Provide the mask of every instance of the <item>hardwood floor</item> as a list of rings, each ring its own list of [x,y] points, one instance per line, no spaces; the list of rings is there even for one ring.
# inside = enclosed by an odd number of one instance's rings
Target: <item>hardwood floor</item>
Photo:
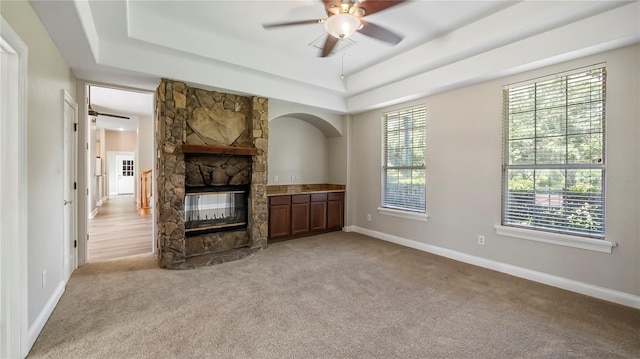
[[[138,215],[134,198],[129,196],[111,198],[105,201],[99,209],[99,213],[92,219],[88,221],[89,240],[88,245],[88,262],[98,262],[123,257],[148,253],[152,252],[152,215]]]

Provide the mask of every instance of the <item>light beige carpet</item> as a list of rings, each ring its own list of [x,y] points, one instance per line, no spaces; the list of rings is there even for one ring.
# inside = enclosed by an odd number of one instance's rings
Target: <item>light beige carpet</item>
[[[31,351],[29,358],[640,358],[640,311],[468,265],[357,234],[335,232],[329,234],[277,243],[249,259],[191,270],[165,270],[157,268],[154,258],[125,259],[87,265],[74,273],[61,300]]]

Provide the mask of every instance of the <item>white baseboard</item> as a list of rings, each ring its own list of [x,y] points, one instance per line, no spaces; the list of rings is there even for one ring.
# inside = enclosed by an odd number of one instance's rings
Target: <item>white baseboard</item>
[[[97,214],[98,213],[98,209],[96,207],[89,215],[89,219],[93,219]]]
[[[432,245],[381,232],[355,226],[350,226],[345,228],[348,233],[352,231],[397,244],[438,255],[466,263],[493,270],[514,276],[593,297],[638,309],[640,309],[640,296],[635,295],[565,278],[540,272],[517,266],[495,261]]]
[[[54,292],[47,302],[44,307],[38,315],[34,322],[28,329],[28,342],[27,353],[31,349],[59,301],[64,292],[66,283],[65,281],[61,281],[56,288]]]
[[[98,207],[102,205],[103,204],[103,200],[101,198],[98,202],[97,200],[96,206],[98,206]]]

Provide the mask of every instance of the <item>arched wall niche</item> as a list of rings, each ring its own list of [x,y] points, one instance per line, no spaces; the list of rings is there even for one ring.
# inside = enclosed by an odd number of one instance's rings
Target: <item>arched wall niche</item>
[[[323,183],[327,182],[328,146],[328,136],[316,125],[295,117],[282,116],[269,121],[268,180],[268,184],[276,185],[289,184],[308,184]]]
[[[319,111],[312,108],[296,104],[285,103],[274,101],[270,101],[269,106],[269,121],[270,121],[280,118],[295,118],[308,123],[316,127],[324,133],[327,138],[342,137],[343,121],[342,115]]]
[[[269,100],[269,140],[268,185],[331,183],[336,184],[346,184],[347,162],[347,143],[348,126],[346,126],[349,116],[319,110],[311,107],[274,100]]]
[[[270,120],[271,121],[283,118],[292,118],[300,120],[312,125],[322,131],[327,138],[338,137],[342,135],[339,129],[337,128],[331,123],[320,117],[311,114],[303,113],[293,113],[289,114],[286,114]]]

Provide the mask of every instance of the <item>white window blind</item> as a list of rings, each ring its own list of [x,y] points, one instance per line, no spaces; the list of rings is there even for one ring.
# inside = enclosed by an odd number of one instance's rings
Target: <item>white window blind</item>
[[[504,119],[503,199],[502,225],[513,226],[598,238],[604,238],[604,224],[605,195],[604,186],[605,164],[604,147],[606,76],[606,68],[600,66],[581,69],[528,83],[508,86],[503,89]]]
[[[426,144],[426,108],[422,106],[382,115],[383,127],[382,196],[382,207],[387,208],[411,211],[424,213],[426,206],[426,185],[425,166]]]

